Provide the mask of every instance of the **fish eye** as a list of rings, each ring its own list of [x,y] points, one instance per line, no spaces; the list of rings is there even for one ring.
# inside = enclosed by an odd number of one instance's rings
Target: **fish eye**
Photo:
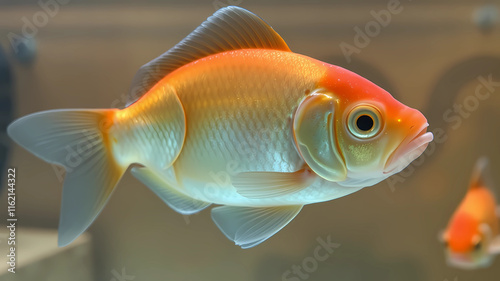
[[[348,119],[348,128],[352,135],[358,138],[364,139],[371,138],[377,135],[382,128],[381,123],[381,119],[379,111],[375,107],[368,105],[361,105],[354,108],[350,113]]]

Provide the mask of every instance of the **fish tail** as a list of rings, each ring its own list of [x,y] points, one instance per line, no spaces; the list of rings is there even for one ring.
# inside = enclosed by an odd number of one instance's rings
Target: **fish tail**
[[[21,118],[10,124],[7,130],[8,134],[13,140],[38,157],[50,163],[63,166],[66,171],[63,189],[59,228],[58,246],[64,246],[69,244],[88,228],[98,215],[108,200],[116,185],[128,166],[117,162],[113,155],[110,142],[114,140],[109,135],[116,109],[77,109],[73,110],[53,110],[35,113]]]

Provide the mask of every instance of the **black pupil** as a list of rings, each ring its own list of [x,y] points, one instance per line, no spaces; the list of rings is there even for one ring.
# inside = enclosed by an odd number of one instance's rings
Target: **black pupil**
[[[374,121],[373,118],[367,115],[362,115],[356,120],[356,124],[359,129],[363,131],[368,131],[372,129],[374,125]]]

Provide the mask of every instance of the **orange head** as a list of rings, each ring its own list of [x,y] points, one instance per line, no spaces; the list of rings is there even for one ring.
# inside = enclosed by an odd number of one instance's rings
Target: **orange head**
[[[433,138],[432,133],[426,133],[428,124],[426,119],[419,111],[404,105],[392,97],[389,93],[368,80],[352,72],[337,66],[325,64],[327,70],[325,75],[318,85],[318,89],[304,98],[297,111],[294,124],[296,142],[300,152],[307,164],[319,175],[327,180],[334,181],[345,186],[370,186],[402,170],[422,153]]]

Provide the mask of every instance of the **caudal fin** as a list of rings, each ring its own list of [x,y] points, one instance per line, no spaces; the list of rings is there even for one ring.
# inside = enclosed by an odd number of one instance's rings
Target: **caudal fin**
[[[108,200],[115,186],[123,174],[127,167],[119,164],[113,158],[109,143],[108,132],[115,109],[104,109],[100,110],[53,110],[36,113],[23,117],[10,124],[7,130],[9,136],[20,145],[38,157],[50,163],[61,165],[65,168],[66,174],[63,187],[62,202],[60,217],[58,245],[64,246],[69,244],[85,231],[98,215]]]

